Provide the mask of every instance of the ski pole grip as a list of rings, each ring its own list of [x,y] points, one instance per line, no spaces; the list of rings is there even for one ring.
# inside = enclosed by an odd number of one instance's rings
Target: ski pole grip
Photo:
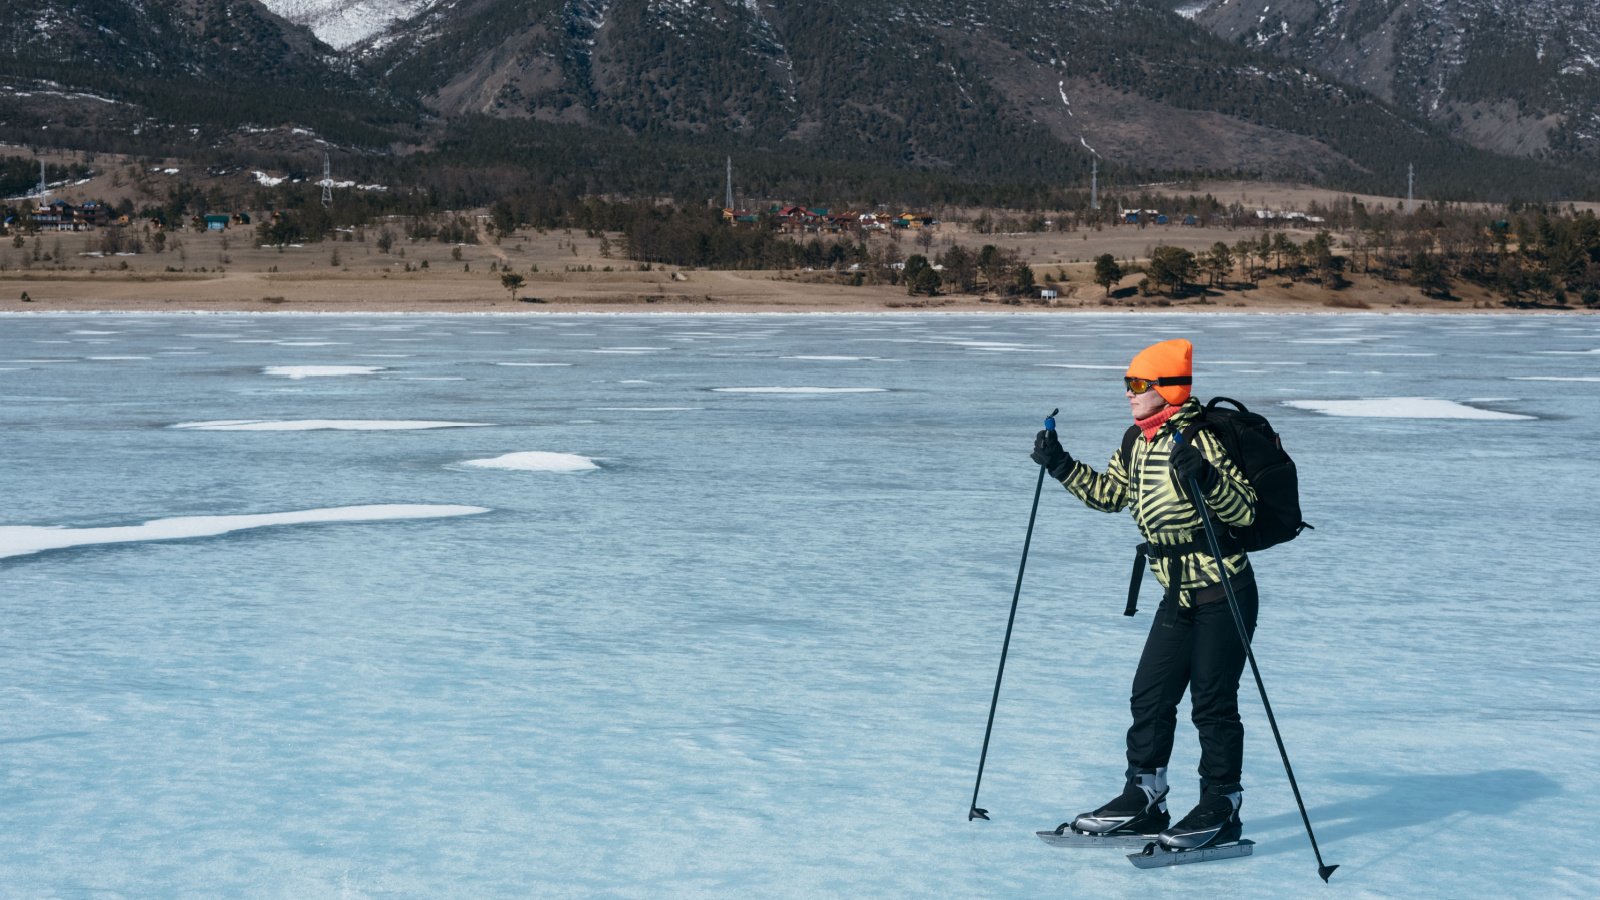
[[[1056,428],[1055,416],[1059,413],[1059,408],[1057,408],[1052,410],[1051,414],[1044,420],[1044,427],[1046,431],[1054,432]]]

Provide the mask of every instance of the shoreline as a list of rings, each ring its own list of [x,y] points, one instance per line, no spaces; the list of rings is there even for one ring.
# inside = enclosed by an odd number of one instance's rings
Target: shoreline
[[[1093,258],[1102,251],[1127,260],[1146,258],[1149,247],[1167,240],[1201,249],[1239,235],[1210,228],[1126,227],[1099,232],[991,236],[955,231],[940,236],[940,246],[990,241],[1008,245],[1032,269],[1038,285],[1056,295],[1007,298],[974,294],[910,295],[902,284],[873,283],[873,274],[857,269],[726,270],[637,263],[610,257],[601,237],[524,230],[501,241],[455,244],[408,240],[381,250],[364,235],[302,246],[263,247],[247,232],[175,232],[163,250],[109,256],[97,249],[106,236],[97,232],[36,236],[21,246],[0,247],[0,312],[401,313],[538,315],[580,313],[654,314],[947,313],[1047,315],[1081,313],[1300,313],[1395,312],[1429,314],[1595,313],[1597,309],[1528,303],[1515,305],[1477,285],[1459,283],[1448,298],[1431,297],[1412,285],[1364,272],[1348,274],[1339,290],[1283,274],[1266,274],[1251,282],[1226,277],[1209,286],[1193,282],[1182,297],[1139,294],[1142,274],[1134,270],[1108,288],[1094,283]]]
[[[300,278],[288,283],[255,273],[232,273],[175,281],[134,274],[110,278],[58,273],[0,274],[0,315],[91,313],[176,313],[526,315],[599,314],[971,314],[1039,316],[1087,314],[1242,314],[1600,315],[1600,308],[1527,304],[1513,307],[1480,292],[1448,299],[1426,297],[1408,285],[1389,284],[1367,277],[1337,292],[1314,284],[1264,281],[1257,285],[1206,289],[1202,295],[1139,297],[1128,287],[1107,299],[1099,288],[1077,289],[1061,300],[1003,299],[973,295],[910,296],[897,286],[854,286],[787,280],[771,273],[700,271],[657,282],[580,281],[574,278],[529,285],[535,291],[555,286],[563,293],[511,300],[507,293],[483,279]]]
[[[1127,309],[924,309],[733,309],[703,310],[648,308],[492,310],[378,309],[361,310],[339,309],[318,310],[308,309],[215,308],[205,309],[0,309],[0,319],[13,318],[72,316],[179,316],[350,317],[375,316],[454,317],[610,317],[633,316],[672,317],[758,316],[837,316],[841,317],[938,316],[1009,316],[1028,317],[1051,316],[1192,316],[1225,315],[1248,316],[1356,316],[1424,318],[1446,316],[1543,316],[1552,317],[1600,315],[1600,310],[1510,309],[1473,309],[1447,310],[1322,308],[1316,309],[1150,308]]]

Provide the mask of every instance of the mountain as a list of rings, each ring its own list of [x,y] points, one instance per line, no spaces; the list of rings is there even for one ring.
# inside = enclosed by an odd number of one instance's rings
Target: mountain
[[[253,0],[53,0],[28,3],[0,0],[0,124],[12,128],[77,129],[95,133],[188,128],[207,133],[215,126],[304,124],[348,139],[386,142],[379,127],[414,119],[416,107],[398,99],[350,66],[305,28],[291,24]]]
[[[1591,0],[1212,0],[1194,13],[1196,21],[1229,40],[1308,65],[1347,84],[1359,86],[1479,147],[1501,153],[1595,163],[1600,160],[1600,5]]]
[[[995,177],[1082,177],[1093,159],[1119,171],[1221,173],[1336,181],[1372,189],[1396,189],[1408,161],[1425,159],[1487,185],[1533,174],[1551,191],[1553,170],[1511,172],[1502,158],[1475,150],[1370,93],[1270,53],[1221,39],[1184,16],[1201,13],[1194,4],[1162,0],[489,0],[445,0],[351,49],[378,78],[445,117],[480,116],[577,125],[666,138],[696,135],[740,146],[803,149],[836,157]]]
[[[1559,199],[1600,191],[1593,167],[1582,168],[1585,132],[1565,118],[1539,161],[1519,160],[1472,146],[1446,132],[1449,124],[1402,105],[1404,92],[1374,93],[1275,52],[1213,33],[1230,5],[1195,6],[1201,0],[355,0],[34,0],[0,0],[0,139],[144,152],[158,132],[167,151],[230,141],[245,153],[268,145],[261,128],[283,137],[307,131],[345,146],[423,151],[386,158],[385,167],[433,166],[451,197],[500,191],[515,171],[570,192],[721,192],[701,177],[731,153],[751,179],[750,189],[829,196],[864,183],[976,186],[965,195],[1024,197],[1085,183],[1095,163],[1105,185],[1213,175],[1298,179],[1366,191],[1398,191],[1408,162],[1427,162],[1430,189],[1456,197]],[[1485,96],[1501,89],[1477,74]],[[1387,0],[1388,13],[1412,0]]]

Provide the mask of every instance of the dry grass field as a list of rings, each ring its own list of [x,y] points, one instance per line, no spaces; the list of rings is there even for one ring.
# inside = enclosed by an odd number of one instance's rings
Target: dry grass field
[[[1121,260],[1142,260],[1158,244],[1174,244],[1197,250],[1255,235],[1256,231],[1173,226],[1119,226],[1072,232],[974,234],[957,221],[942,226],[933,237],[932,254],[956,242],[974,250],[987,243],[1014,250],[1033,267],[1038,281],[1058,280],[1060,296],[1052,301],[970,296],[909,297],[903,287],[884,284],[850,286],[850,273],[798,271],[712,271],[641,265],[603,252],[602,240],[579,232],[523,230],[496,243],[481,229],[477,243],[453,244],[396,238],[388,253],[377,248],[383,222],[326,241],[282,248],[256,246],[254,228],[236,227],[219,233],[181,229],[168,235],[163,252],[155,252],[153,236],[137,229],[143,246],[139,254],[105,255],[100,232],[48,233],[25,239],[23,248],[0,240],[0,310],[568,311],[619,310],[726,311],[858,311],[911,309],[1048,311],[1162,308],[1277,311],[1346,309],[1465,310],[1501,307],[1491,296],[1467,290],[1448,302],[1425,297],[1415,289],[1358,275],[1338,293],[1274,277],[1250,289],[1226,289],[1179,300],[1136,295],[1137,274],[1124,280],[1112,297],[1091,282],[1092,258],[1108,252]],[[1263,208],[1304,209],[1313,199],[1327,204],[1347,195],[1303,187],[1249,183],[1210,183],[1192,186],[1195,192]],[[95,197],[117,203],[133,189],[127,162],[109,164],[102,158],[93,164],[107,171],[87,184],[60,189],[54,196],[76,202]],[[145,189],[160,189],[160,180],[184,176],[149,172],[164,165],[145,162]],[[508,270],[525,279],[515,298],[500,280]],[[920,252],[914,236],[902,235],[901,253]],[[1393,204],[1396,198],[1362,197],[1365,202]],[[1302,242],[1311,232],[1290,230]]]

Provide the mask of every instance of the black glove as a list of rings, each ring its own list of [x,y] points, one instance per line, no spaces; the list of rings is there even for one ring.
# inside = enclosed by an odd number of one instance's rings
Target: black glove
[[[1052,477],[1059,481],[1065,479],[1071,472],[1074,460],[1060,443],[1054,431],[1041,429],[1036,436],[1031,459],[1037,464],[1045,467]]]
[[[1220,475],[1216,469],[1190,441],[1184,441],[1175,448],[1171,455],[1171,466],[1178,475],[1182,484],[1186,487],[1193,481],[1197,481],[1203,494],[1210,495],[1220,480]]]

